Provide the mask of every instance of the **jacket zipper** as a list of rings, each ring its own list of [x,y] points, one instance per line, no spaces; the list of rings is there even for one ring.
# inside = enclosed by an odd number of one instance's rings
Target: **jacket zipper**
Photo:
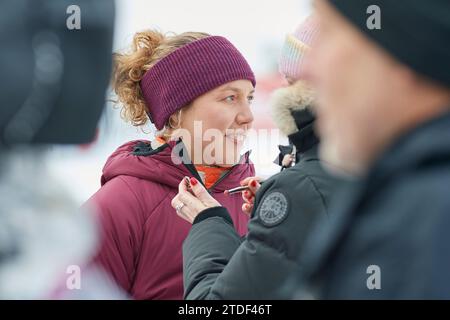
[[[214,188],[230,174],[231,174],[232,170],[238,165],[239,165],[242,159],[243,158],[241,158],[238,164],[236,164],[227,172],[220,178],[208,189],[207,189],[210,194],[211,194]],[[250,155],[250,151],[249,151],[245,154],[244,153],[243,157],[247,156],[247,154],[248,152],[248,156]]]
[[[221,177],[208,189],[207,190],[210,194],[212,193],[214,188],[229,175],[230,175],[232,171],[236,166],[235,164],[232,168]]]
[[[212,194],[213,189],[222,181],[226,178],[239,163],[235,165],[226,173],[213,184],[210,188],[206,188],[206,187],[203,181],[198,172],[193,164],[187,164],[183,162],[182,161],[183,164],[189,171],[205,188],[209,194]],[[244,156],[248,153],[248,157],[250,155],[250,151],[247,151],[247,152]]]
[[[183,163],[185,166],[189,171],[205,188],[209,194],[212,194],[213,188],[215,188],[218,183],[219,183],[229,175],[236,165],[234,166],[227,172],[214,183],[210,188],[206,188],[206,187],[203,181],[195,167],[193,168],[189,165]]]
[[[192,164],[186,164],[183,162],[184,165],[195,178],[206,188],[206,187],[203,182],[203,181],[198,172]]]

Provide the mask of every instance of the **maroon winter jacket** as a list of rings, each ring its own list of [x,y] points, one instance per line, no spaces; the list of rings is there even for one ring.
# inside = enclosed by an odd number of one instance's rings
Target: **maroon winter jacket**
[[[148,141],[131,141],[118,148],[107,160],[101,180],[101,187],[87,202],[96,206],[103,233],[100,249],[96,259],[134,299],[183,299],[182,266],[182,244],[187,235],[191,225],[179,217],[171,206],[171,201],[178,191],[178,185],[184,176],[199,178],[194,166],[182,164],[176,165],[172,162],[171,152],[177,142],[171,142],[153,150]],[[241,159],[240,163],[232,168],[227,176],[220,180],[210,189],[214,198],[227,208],[231,215],[236,229],[240,235],[246,234],[248,218],[241,210],[243,202],[240,194],[225,197],[222,191],[239,185],[240,180],[254,175],[254,166],[249,161],[247,152]]]

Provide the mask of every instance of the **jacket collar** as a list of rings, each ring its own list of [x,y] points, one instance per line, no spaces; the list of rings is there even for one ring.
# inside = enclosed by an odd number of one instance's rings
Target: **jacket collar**
[[[299,156],[299,162],[304,161],[319,160],[318,149],[318,144],[315,144],[307,150],[298,154]]]
[[[305,125],[296,132],[288,136],[290,142],[296,146],[297,152],[305,152],[307,151],[319,143],[319,140],[314,131],[314,121]]]
[[[241,156],[237,164],[233,165],[227,173],[213,185],[214,186],[207,191],[222,192],[233,187],[238,186],[241,180],[245,178],[254,174],[254,168],[249,158],[251,151],[250,149]],[[181,138],[176,141],[169,141],[167,144],[172,151],[175,148],[179,148],[175,152],[184,166],[195,178],[203,184],[203,180],[200,176],[197,170],[189,157],[188,153],[183,142]]]
[[[378,183],[386,179],[391,179],[395,176],[397,176],[409,171],[427,166],[443,161],[450,162],[450,111],[424,123],[403,135],[387,148],[374,164],[365,179],[369,184]]]

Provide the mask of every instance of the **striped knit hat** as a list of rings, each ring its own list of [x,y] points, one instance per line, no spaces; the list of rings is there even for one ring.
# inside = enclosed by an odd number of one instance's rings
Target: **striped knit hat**
[[[219,86],[229,82],[242,79],[251,81],[252,85],[256,85],[255,77],[251,68],[240,52],[226,38],[219,36],[209,36],[209,37],[195,41],[177,49],[162,59],[146,72],[140,83],[144,99],[149,109],[148,116],[157,129],[161,130],[171,115],[201,95]]]
[[[303,75],[303,70],[302,66],[304,62],[305,55],[317,36],[319,28],[317,19],[312,14],[301,23],[293,34],[288,34],[282,49],[281,56],[279,62],[279,72],[285,76],[290,78],[295,81],[301,79]]]

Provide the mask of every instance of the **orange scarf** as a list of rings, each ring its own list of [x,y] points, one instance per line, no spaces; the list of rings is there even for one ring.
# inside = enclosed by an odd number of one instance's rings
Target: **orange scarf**
[[[199,165],[195,166],[207,189],[208,189],[212,186],[225,174],[232,168],[230,167],[219,167],[215,166],[215,167],[210,166]],[[161,136],[157,136],[156,138],[155,136],[156,141],[161,145],[166,143],[165,139]]]
[[[208,189],[212,186],[225,174],[232,168],[230,167],[214,167],[208,166],[198,165],[197,164],[196,169],[199,173],[200,177],[203,179],[205,187]]]

